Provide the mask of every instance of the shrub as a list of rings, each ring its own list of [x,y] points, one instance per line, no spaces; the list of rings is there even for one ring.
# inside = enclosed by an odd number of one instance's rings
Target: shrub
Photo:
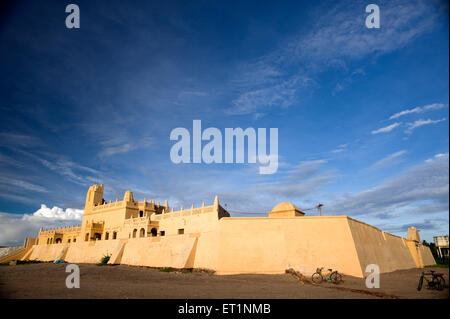
[[[100,265],[106,265],[109,261],[111,256],[112,255],[106,254],[101,258],[100,263]]]

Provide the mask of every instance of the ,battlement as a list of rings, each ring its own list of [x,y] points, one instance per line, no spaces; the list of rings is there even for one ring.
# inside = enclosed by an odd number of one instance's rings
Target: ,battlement
[[[66,227],[54,228],[47,229],[41,228],[39,232],[39,235],[46,235],[58,233],[65,233],[80,232],[81,230],[81,226],[79,225],[75,226],[70,226]]]
[[[111,201],[100,204],[94,205],[91,209],[91,211],[96,212],[103,210],[114,208],[133,207],[141,207],[158,210],[165,208],[166,208],[166,206],[162,206],[158,203],[156,205],[154,200],[147,202],[145,198],[144,201],[118,201],[118,199],[114,202]]]
[[[152,215],[151,219],[154,220],[158,220],[171,218],[183,216],[188,216],[205,213],[210,213],[214,212],[214,206],[203,206],[198,208],[194,208],[192,204],[192,207],[186,210],[181,207],[181,209],[177,211],[174,211],[173,209],[169,212],[160,214],[156,214]]]
[[[181,206],[180,210],[176,211],[172,208],[171,212],[164,212],[161,214],[152,214],[151,219],[156,221],[161,220],[179,217],[183,217],[202,214],[206,213],[210,213],[217,212],[219,220],[222,217],[230,217],[229,213],[225,209],[219,205],[218,197],[216,195],[213,205],[209,206],[205,206],[205,203],[203,202],[201,207],[194,208],[194,204],[191,205],[191,208],[185,209]]]

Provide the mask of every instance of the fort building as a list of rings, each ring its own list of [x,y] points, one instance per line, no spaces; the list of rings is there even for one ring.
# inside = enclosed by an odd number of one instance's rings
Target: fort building
[[[211,205],[193,206],[176,210],[170,208],[167,201],[162,205],[152,200],[135,201],[131,191],[126,191],[122,200],[105,201],[103,197],[104,185],[93,185],[88,189],[81,225],[52,229],[41,229],[37,238],[28,238],[23,248],[1,258],[0,263],[12,260],[39,260],[48,261],[60,259],[73,263],[98,263],[103,256],[110,255],[109,263],[141,266],[183,268],[205,268],[213,270],[218,274],[257,273],[284,273],[286,269],[292,268],[305,274],[312,274],[318,266],[335,269],[345,274],[364,278],[366,266],[370,264],[378,264],[382,273],[436,264],[429,248],[421,244],[418,230],[413,227],[408,230],[407,238],[396,236],[347,216],[308,216],[292,203],[284,202],[277,205],[268,213],[268,217],[233,217],[220,205],[217,195]]]

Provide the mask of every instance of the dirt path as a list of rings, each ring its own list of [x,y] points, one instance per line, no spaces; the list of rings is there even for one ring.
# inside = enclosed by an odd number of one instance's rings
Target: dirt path
[[[66,278],[69,274],[65,272],[66,264],[26,264],[28,265],[0,266],[0,298],[7,298],[266,298],[270,299],[277,298],[395,298],[449,298],[449,292],[448,287],[442,292],[424,289],[418,293],[416,288],[422,269],[403,270],[381,275],[380,280],[381,289],[367,289],[363,279],[345,276],[344,282],[338,286],[330,284],[315,285],[301,282],[294,276],[290,274],[276,275],[238,275],[222,276],[200,273],[162,272],[158,270],[145,267],[134,267],[122,265],[116,266],[99,266],[91,264],[80,264],[80,289],[68,289],[65,285]],[[435,269],[444,274],[448,286],[449,273],[448,269]]]

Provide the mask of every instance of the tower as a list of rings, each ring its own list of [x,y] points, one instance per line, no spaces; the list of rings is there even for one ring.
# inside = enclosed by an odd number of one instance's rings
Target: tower
[[[407,236],[409,240],[412,240],[417,242],[420,243],[420,237],[418,231],[415,227],[411,227],[407,229],[409,230],[408,231]]]
[[[125,202],[132,202],[134,201],[133,194],[132,192],[128,190],[128,191],[125,192],[123,200]]]
[[[92,207],[97,206],[95,205],[100,205],[104,202],[103,195],[104,186],[102,183],[99,187],[99,185],[95,184],[95,185],[90,186],[86,196],[85,209],[85,213],[87,213],[91,211]]]

